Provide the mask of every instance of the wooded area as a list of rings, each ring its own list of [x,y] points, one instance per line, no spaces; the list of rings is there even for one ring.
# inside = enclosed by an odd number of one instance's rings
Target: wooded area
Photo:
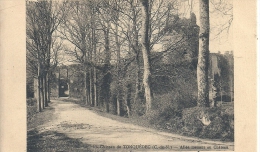
[[[216,28],[221,32],[229,29],[232,24],[232,4],[225,1],[219,1],[199,0],[199,19],[192,10],[194,2],[189,3],[188,18],[184,18],[179,14],[181,5],[187,5],[186,1],[182,2],[175,0],[113,0],[47,1],[26,2],[26,33],[27,79],[27,96],[33,96],[29,93],[34,90],[34,98],[37,98],[37,111],[39,112],[51,102],[51,97],[60,97],[60,87],[68,86],[68,97],[81,99],[87,105],[98,108],[106,112],[125,117],[147,117],[154,124],[159,124],[176,132],[188,135],[210,138],[220,138],[226,140],[233,140],[234,136],[233,120],[234,122],[233,104],[225,106],[224,101],[233,103],[234,98],[233,52],[223,54],[217,53],[210,53],[209,49],[211,28],[209,14],[210,16],[210,4],[213,10],[228,15],[230,19],[228,23]],[[61,85],[61,77],[65,84]],[[197,20],[201,21],[199,26]]]

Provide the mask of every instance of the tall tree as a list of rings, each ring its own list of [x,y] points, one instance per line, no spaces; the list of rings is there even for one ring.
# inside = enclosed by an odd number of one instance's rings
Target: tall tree
[[[146,114],[151,110],[153,95],[152,97],[151,86],[151,80],[150,61],[150,55],[149,40],[148,36],[149,28],[149,4],[148,0],[140,0],[142,8],[142,29],[141,33],[142,37],[141,43],[142,45],[142,49],[144,68],[143,79],[143,83],[145,91],[146,105]]]
[[[54,5],[52,1],[42,1],[38,2],[27,2],[27,10],[26,15],[27,24],[26,28],[27,42],[26,41],[27,47],[27,59],[30,63],[37,60],[37,68],[38,90],[40,90],[38,94],[39,106],[38,111],[39,111],[46,106],[48,106],[49,92],[48,82],[49,80],[50,63],[51,55],[51,49],[53,41],[52,38],[54,32],[57,28],[60,22],[59,17],[59,12],[53,10],[53,7],[57,7],[56,10],[58,10],[58,2]]]
[[[118,27],[119,13],[120,12],[116,11],[114,13],[115,23],[116,21],[115,28],[115,41],[116,45],[117,59],[117,67],[116,65],[117,69],[117,84],[118,88],[117,93],[117,108],[116,112],[117,110],[117,115],[119,115],[120,117],[121,111],[121,104],[122,106],[121,99],[121,92],[120,94],[121,90],[120,89],[121,83],[120,66],[120,59],[121,61],[120,52],[121,52],[120,47],[121,47],[119,41],[119,34]],[[119,6],[120,0],[119,2],[115,2],[114,4],[117,9],[118,9],[118,4]]]
[[[86,1],[75,1],[71,2],[67,2],[63,3],[64,7],[63,13],[65,17],[64,16],[63,21],[59,30],[62,39],[66,40],[73,44],[75,47],[74,51],[67,50],[67,53],[72,54],[76,59],[73,61],[83,64],[83,68],[82,72],[84,72],[84,95],[83,97],[86,102],[86,104],[89,102],[90,98],[89,87],[88,78],[89,78],[88,74],[88,70],[90,69],[87,63],[89,63],[90,55],[90,48],[91,44],[89,43],[88,38],[90,36],[90,22],[89,13],[91,13],[90,7]]]
[[[114,24],[116,24],[118,30],[120,26],[120,33],[124,35],[122,36],[123,37],[119,36],[124,41],[125,39],[128,46],[128,53],[132,55],[133,53],[133,56],[129,57],[134,59],[130,61],[135,63],[136,69],[135,67],[136,74],[135,91],[134,104],[138,100],[140,96],[139,95],[141,91],[142,82],[140,81],[142,80],[141,75],[141,63],[140,59],[141,55],[140,50],[139,33],[140,29],[140,17],[141,13],[140,5],[138,1],[132,0],[125,0],[127,1],[122,1],[115,6],[117,7],[114,7],[119,17]]]
[[[199,42],[199,51],[198,58],[197,73],[198,93],[198,99],[197,103],[199,107],[209,107],[209,88],[208,77],[209,57],[209,34],[210,30],[209,17],[209,0],[201,0],[199,1],[200,7],[200,23]]]
[[[91,59],[92,63],[94,61],[96,61],[96,42],[97,44],[96,35],[96,3],[94,2],[91,3],[92,8],[91,15],[91,36],[92,34],[91,39],[92,37],[91,41],[92,43]],[[91,83],[90,87],[91,91],[90,90],[91,97],[94,97],[93,102],[91,98],[91,101],[94,106],[97,106],[97,77],[96,75],[97,73],[95,65],[93,68],[93,94],[92,91],[92,83]],[[92,82],[92,80],[90,76],[90,82]],[[92,53],[93,51],[93,55],[92,57]]]
[[[112,15],[112,11],[110,7],[111,5],[111,1],[101,1],[97,6],[98,16],[100,19],[98,20],[104,35],[104,63],[102,67],[103,78],[101,84],[101,101],[100,101],[103,105],[107,113],[108,111],[109,113],[109,107],[111,90],[110,87],[112,79],[111,71],[111,65],[110,61],[111,61],[110,41],[111,23]]]

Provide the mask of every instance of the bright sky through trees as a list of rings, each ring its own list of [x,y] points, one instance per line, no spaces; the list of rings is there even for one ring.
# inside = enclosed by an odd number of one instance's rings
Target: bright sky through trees
[[[232,0],[210,0],[210,44],[209,49],[210,47],[210,52],[217,52],[219,51],[223,53],[226,51],[229,51],[233,50],[233,23],[232,25],[233,11]],[[200,25],[199,20],[199,4],[197,0],[179,0],[184,2],[184,3],[180,9],[183,13],[184,11],[183,16],[188,17],[192,6],[192,11],[196,14],[197,20],[197,24]]]

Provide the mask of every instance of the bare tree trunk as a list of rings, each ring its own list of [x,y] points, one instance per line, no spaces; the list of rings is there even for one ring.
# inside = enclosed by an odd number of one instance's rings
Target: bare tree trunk
[[[118,35],[118,19],[119,15],[117,12],[116,16],[117,14],[117,21],[115,27],[116,31],[115,36],[116,45],[117,53],[117,83],[118,87],[117,96],[117,115],[119,116],[121,115],[120,111],[121,113],[121,109],[120,96],[121,96],[120,93],[121,84],[120,80],[121,82],[120,67],[120,47]]]
[[[140,95],[139,97],[139,94],[141,90],[141,74],[140,63],[140,59],[139,57],[140,55],[138,43],[138,32],[136,28],[136,25],[135,26],[134,24],[135,36],[135,41],[136,57],[136,67],[137,65],[136,74],[136,88],[135,97],[135,101],[139,99]],[[135,25],[136,23],[136,22],[135,20]]]
[[[104,104],[105,104],[105,108],[106,112],[109,112],[109,108],[110,94],[110,87],[111,79],[111,75],[108,70],[109,69],[109,65],[105,64],[103,73],[105,73],[105,75],[103,79],[102,90],[102,92],[101,92],[103,95],[102,99]]]
[[[94,90],[93,89],[94,93],[94,105],[95,107],[98,106],[97,95],[97,74],[96,67],[94,67],[93,70],[93,84],[94,82],[93,86],[94,84],[93,88]],[[94,59],[96,62],[96,41],[94,37],[95,42],[94,40]],[[95,36],[95,31],[94,34]]]
[[[47,98],[49,104],[50,102],[50,97],[51,93],[50,82],[50,74],[48,74],[47,80],[48,78],[47,82],[48,94],[48,100]]]
[[[229,101],[233,102],[233,77],[231,77],[231,81],[230,84],[231,82],[230,89],[230,96],[231,100]],[[233,71],[232,70],[232,72],[233,72]]]
[[[37,74],[37,99],[38,97],[37,102],[37,111],[40,112],[42,111],[41,101],[40,86],[40,81],[41,69],[41,65],[39,64],[41,64],[40,60],[39,49],[37,53],[38,62],[38,66],[37,69],[38,67],[37,71],[38,69]]]
[[[46,96],[46,92],[45,79],[45,72],[43,72],[41,80],[42,96],[43,98],[43,108],[47,107],[46,106],[46,98],[47,100]]]
[[[149,5],[148,0],[141,0],[142,6],[142,42],[142,48],[144,67],[143,82],[145,91],[146,105],[146,115],[151,109],[152,104],[152,100],[151,83],[151,79],[150,62],[150,58],[149,41],[148,37],[149,25],[149,15],[148,13],[149,9]]]
[[[116,108],[117,106],[117,111],[116,111],[118,116],[122,115],[121,114],[120,111],[121,113],[120,109],[121,105],[120,104],[119,94],[117,94],[117,103]]]
[[[104,31],[105,39],[105,64],[103,69],[104,79],[103,77],[102,92],[101,92],[103,95],[103,103],[105,103],[105,106],[106,112],[109,112],[109,108],[110,94],[110,88],[111,78],[111,74],[109,70],[110,70],[110,58],[109,41],[109,27],[110,29],[109,24]]]
[[[127,112],[127,117],[130,117],[130,109],[128,105],[127,99],[125,99],[126,108]]]
[[[94,93],[94,106],[96,107],[98,105],[97,100],[97,79],[96,72],[96,68],[94,67],[93,73],[94,71],[93,75],[94,79],[94,91],[93,89]]]
[[[87,78],[87,73],[85,70],[84,75],[84,89],[85,87],[84,92],[84,99],[86,102],[87,105],[89,101],[87,100],[89,99],[88,94],[88,87],[87,80],[88,76]],[[85,69],[86,69],[86,68],[85,67]]]
[[[135,91],[135,95],[134,102],[135,102],[140,98],[140,94],[139,96],[141,89],[141,79],[140,81],[141,77],[141,72],[140,65],[139,52],[137,52],[136,57],[135,61],[136,59],[136,67],[137,65],[136,72],[136,78]]]
[[[209,0],[199,0],[200,8],[200,23],[199,44],[199,51],[198,58],[197,73],[198,93],[198,97],[197,106],[202,108],[201,109],[200,114],[199,113],[198,120],[199,120],[206,126],[208,126],[211,122],[210,120],[207,111],[206,113],[204,107],[210,107],[209,100],[209,86],[208,77],[209,57],[209,32],[210,28],[209,23]]]
[[[95,3],[94,6],[92,10],[92,35],[93,53],[94,57],[91,59],[94,59],[94,62],[96,62],[96,24],[95,26],[96,18],[96,12]],[[97,102],[97,82],[96,67],[93,67],[93,85],[94,101],[94,106],[96,107],[98,103]]]
[[[49,34],[49,39],[47,40],[49,40],[48,44],[47,57],[47,67],[46,78],[45,76],[46,80],[46,103],[48,107],[48,103],[50,102],[50,86],[49,88],[50,84],[49,80],[50,74],[50,53],[52,42],[52,34]],[[53,3],[51,2],[50,2],[51,4]],[[51,10],[51,7],[50,8]]]
[[[93,86],[92,71],[92,67],[90,67],[89,72],[89,98],[91,106],[92,106],[94,105],[93,100],[93,89],[92,91]],[[89,54],[89,59],[92,63],[93,59],[92,61],[92,55],[93,51],[92,53],[94,46],[94,36],[93,27],[91,29],[91,43],[90,41],[91,45],[91,48]],[[93,21],[92,20],[94,19],[91,19],[91,23],[92,21],[91,25],[93,26]]]
[[[96,107],[98,105],[97,96],[97,74],[96,67],[94,67],[93,70],[93,84],[94,82],[93,86],[94,84],[93,88],[94,90],[93,89],[94,93],[94,106]],[[94,43],[94,58],[96,62],[96,40]],[[95,36],[95,31],[94,34]]]
[[[131,95],[131,88],[129,85],[125,88],[127,88],[126,93],[125,91],[124,98],[125,102],[127,111],[127,116],[130,117],[131,115],[131,105],[130,101]]]
[[[199,42],[199,53],[198,58],[197,73],[198,93],[198,106],[201,107],[209,107],[209,91],[208,76],[209,56],[209,32],[210,28],[209,21],[209,0],[200,0],[200,21],[201,27],[200,25]]]
[[[222,91],[222,82],[220,82],[220,91],[221,101],[221,105],[223,101],[221,100],[223,100],[222,97],[223,96]],[[221,79],[220,81],[222,81]]]
[[[41,99],[41,95],[40,88],[41,90],[40,85],[40,69],[38,65],[38,71],[37,86],[37,99],[38,97],[37,102],[37,111],[40,112],[42,111]]]
[[[81,40],[82,38],[82,48],[83,52],[82,50],[84,61],[83,60],[84,64],[83,62],[84,71],[84,92],[83,101],[84,99],[87,105],[88,103],[88,91],[87,76],[87,67],[86,62],[87,64],[87,59],[86,44],[86,35],[84,31],[80,32],[82,33],[81,37],[82,36]]]
[[[92,67],[90,67],[89,72],[89,98],[91,106],[95,105],[93,103],[93,94],[92,91],[93,93],[92,88],[92,83],[93,85],[92,78]]]
[[[47,76],[45,73],[43,78],[44,88],[44,92],[45,102],[44,100],[45,104],[44,104],[46,108],[48,105],[48,99],[47,101],[48,97],[47,98],[48,94],[47,83]]]
[[[58,84],[57,86],[58,92],[57,96],[59,99],[60,95],[60,69],[59,67],[58,80]]]
[[[134,42],[134,51],[136,56],[135,61],[136,59],[136,78],[135,91],[134,102],[135,104],[137,100],[138,100],[140,96],[139,95],[141,87],[140,88],[141,84],[141,75],[140,62],[139,55],[140,55],[138,42],[138,38],[137,23],[137,18],[136,9],[133,5],[133,3],[131,3],[132,14],[133,20],[133,26]]]
[[[67,66],[67,81],[68,85],[67,83],[68,87],[68,97],[70,97],[70,91],[69,93],[70,89],[70,85],[69,72],[69,68]]]
[[[44,98],[45,100],[44,93],[43,87],[44,89],[43,84],[43,78],[41,74],[40,81],[40,87],[41,101],[41,109],[45,108],[44,107],[44,102],[45,104]]]

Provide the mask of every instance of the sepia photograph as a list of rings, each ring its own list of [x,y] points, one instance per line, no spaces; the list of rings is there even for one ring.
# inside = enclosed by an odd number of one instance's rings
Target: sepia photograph
[[[243,6],[232,0],[26,0],[22,2],[3,2],[1,9],[1,42],[0,46],[2,61],[0,74],[4,75],[0,82],[4,89],[1,90],[1,123],[1,151],[54,152],[101,152],[178,151],[196,152],[205,151],[243,151],[242,148],[255,150],[256,142],[256,94],[256,80],[254,74],[256,67],[256,46],[249,44],[249,40],[257,39],[253,15],[238,16],[233,14],[242,13]],[[18,19],[7,18],[7,9],[13,17]],[[13,46],[12,50],[23,50],[12,53],[7,47]],[[7,34],[8,42],[2,43]],[[255,13],[253,9],[246,12],[250,14]],[[18,41],[11,37],[17,37]],[[8,19],[9,25],[5,24]]]
[[[27,151],[131,151],[186,150],[191,151],[234,150],[234,62],[232,38],[233,5],[231,0],[113,0],[51,1],[26,1],[26,54],[27,128]]]

